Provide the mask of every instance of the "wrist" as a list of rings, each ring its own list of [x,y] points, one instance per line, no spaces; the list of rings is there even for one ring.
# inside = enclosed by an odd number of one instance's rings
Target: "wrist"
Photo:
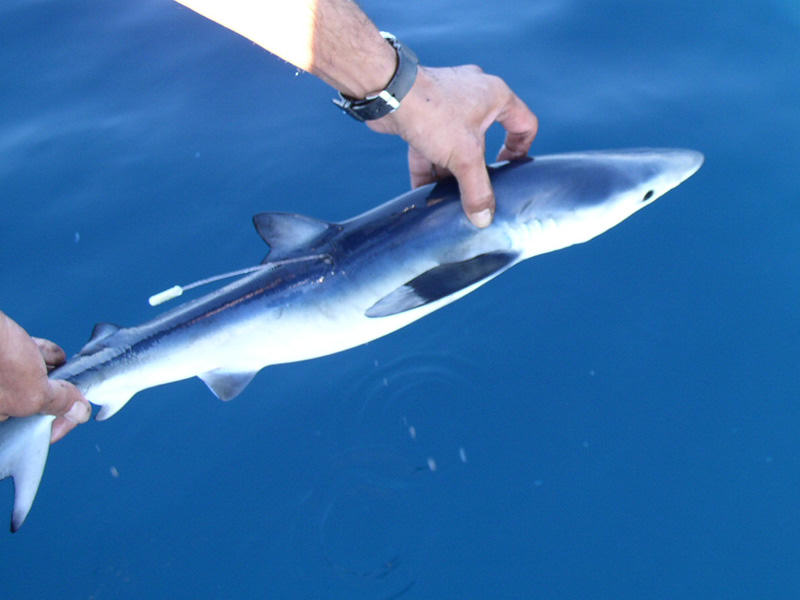
[[[363,99],[384,89],[392,78],[398,65],[398,58],[394,48],[382,37],[376,37],[376,43],[370,45],[370,49],[363,53],[357,64],[352,64],[353,70],[341,76],[342,81],[335,86],[338,91],[346,96],[358,99]]]
[[[409,128],[422,122],[416,119],[414,115],[431,108],[430,103],[434,99],[435,91],[431,89],[431,76],[428,68],[420,65],[413,85],[404,98],[400,106],[394,111],[380,118],[366,122],[367,126],[375,132],[399,135],[405,138],[410,134]]]
[[[389,81],[378,91],[368,94],[364,97],[354,97],[342,91],[339,92],[339,98],[332,101],[344,111],[358,121],[369,121],[378,119],[397,110],[401,102],[413,86],[417,76],[418,68],[418,60],[414,52],[402,44],[391,33],[381,32],[382,36],[395,55],[395,67]]]

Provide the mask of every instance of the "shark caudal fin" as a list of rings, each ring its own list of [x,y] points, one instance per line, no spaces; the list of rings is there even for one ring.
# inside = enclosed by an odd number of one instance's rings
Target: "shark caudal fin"
[[[14,504],[11,521],[11,532],[17,531],[24,521],[29,512],[35,498],[43,473],[49,451],[51,427],[54,417],[49,415],[35,415],[27,417],[10,418],[0,423],[0,480],[12,476],[14,483]]]

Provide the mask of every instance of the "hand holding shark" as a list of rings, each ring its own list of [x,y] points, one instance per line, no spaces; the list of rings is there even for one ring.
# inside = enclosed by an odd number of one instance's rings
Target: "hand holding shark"
[[[492,123],[499,122],[506,130],[505,142],[497,157],[498,161],[518,159],[527,155],[538,129],[538,119],[500,77],[486,74],[476,65],[446,68],[420,67],[414,86],[396,111],[378,120],[367,122],[368,127],[378,132],[398,134],[409,144],[408,160],[412,188],[418,187],[452,175],[458,182],[462,206],[470,221],[479,228],[490,225],[495,209],[495,197],[484,161],[486,131]]]
[[[65,363],[66,355],[60,347],[48,340],[32,338],[15,322],[0,311],[0,422],[12,417],[21,417],[39,413],[47,413],[58,417],[53,425],[51,442],[58,441],[79,423],[86,422],[92,413],[89,404],[76,387],[67,381],[48,379],[48,372]]]

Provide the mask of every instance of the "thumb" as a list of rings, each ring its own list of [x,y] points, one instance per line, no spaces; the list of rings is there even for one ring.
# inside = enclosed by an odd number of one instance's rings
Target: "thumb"
[[[54,409],[58,406],[58,410],[51,410],[59,415],[54,422],[51,431],[51,444],[59,440],[77,425],[87,421],[91,415],[91,406],[78,389],[70,383],[60,380],[55,380],[51,382],[51,394],[53,398],[50,408]]]
[[[48,379],[47,384],[46,394],[42,401],[41,412],[58,416],[62,416],[69,412],[77,402],[87,406],[88,404],[79,390],[72,384],[66,381],[58,379],[54,380]],[[80,423],[88,419],[88,415]],[[77,406],[74,411],[78,411]]]

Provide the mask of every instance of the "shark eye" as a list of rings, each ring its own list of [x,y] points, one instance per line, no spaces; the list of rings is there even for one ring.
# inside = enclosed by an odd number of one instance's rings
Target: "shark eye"
[[[651,198],[654,194],[654,190],[650,190],[646,192],[642,200],[644,202],[645,202]]]

